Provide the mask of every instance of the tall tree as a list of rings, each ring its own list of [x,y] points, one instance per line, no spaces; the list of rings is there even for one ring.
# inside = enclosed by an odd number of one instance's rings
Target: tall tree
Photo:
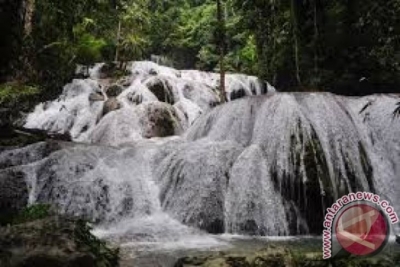
[[[24,32],[25,36],[29,36],[31,34],[32,30],[33,17],[35,9],[35,0],[25,0],[24,3]]]
[[[217,16],[218,39],[219,57],[219,61],[220,83],[220,93],[222,102],[226,102],[225,78],[225,52],[226,48],[225,33],[225,18],[223,13],[222,0],[217,0]]]
[[[298,1],[296,0],[291,0],[291,6],[290,8],[291,12],[293,39],[294,55],[295,75],[297,85],[301,85],[300,70],[300,61],[299,40],[299,32],[298,11]]]
[[[13,62],[17,57],[19,53],[22,42],[22,34],[21,34],[23,25],[22,6],[22,0],[2,0],[0,6],[0,30],[1,34],[0,43],[0,83],[11,79],[14,73]]]

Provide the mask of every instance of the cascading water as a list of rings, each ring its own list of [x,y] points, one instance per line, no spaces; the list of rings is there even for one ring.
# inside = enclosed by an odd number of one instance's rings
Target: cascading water
[[[76,143],[46,142],[15,150],[7,150],[0,153],[0,182],[11,188],[26,188],[19,190],[18,206],[39,202],[56,204],[61,212],[82,216],[96,223],[95,233],[121,244],[164,244],[188,246],[217,245],[217,241],[206,233],[268,236],[310,234],[321,234],[324,209],[343,194],[360,190],[372,191],[384,195],[400,213],[400,193],[397,178],[400,174],[400,141],[397,137],[400,130],[400,121],[393,119],[392,114],[399,99],[393,95],[376,95],[360,98],[348,98],[325,93],[278,93],[261,96],[251,96],[275,92],[270,85],[253,77],[231,74],[227,76],[227,96],[231,103],[219,105],[218,74],[195,71],[179,71],[148,62],[134,62],[130,68],[131,75],[112,83],[101,74],[102,64],[89,71],[92,78],[74,81],[65,87],[61,96],[56,101],[40,104],[27,118],[26,127],[43,129],[50,132],[69,133]],[[3,195],[0,200],[8,198]]]
[[[186,129],[203,113],[220,103],[220,98],[217,91],[218,81],[218,74],[195,71],[180,71],[150,62],[133,62],[129,68],[132,75],[118,80],[112,85],[109,78],[103,78],[102,69],[105,64],[98,64],[89,71],[91,78],[87,79],[77,79],[65,86],[62,94],[56,101],[43,103],[37,106],[34,112],[28,115],[25,127],[41,129],[51,132],[60,133],[68,132],[75,141],[90,143],[116,145],[145,138],[170,136],[180,134]],[[227,85],[226,92],[229,100],[249,95],[265,94],[276,91],[269,84],[251,76],[228,74],[227,79]]]

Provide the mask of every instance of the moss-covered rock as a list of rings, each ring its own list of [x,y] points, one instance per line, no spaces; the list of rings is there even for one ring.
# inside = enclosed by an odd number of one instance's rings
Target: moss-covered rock
[[[13,225],[6,227],[0,228],[0,266],[9,267],[35,266],[42,267],[51,266],[70,267],[74,266],[91,267],[111,267],[118,266],[118,250],[108,248],[105,243],[99,240],[90,233],[90,229],[85,222],[64,217],[51,216],[29,222]]]

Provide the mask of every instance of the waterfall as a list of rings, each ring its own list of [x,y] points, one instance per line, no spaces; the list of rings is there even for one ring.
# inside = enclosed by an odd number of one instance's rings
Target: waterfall
[[[12,189],[16,182],[27,189],[18,191],[18,204],[49,203],[56,205],[60,212],[84,217],[96,224],[95,233],[121,244],[155,242],[180,244],[184,246],[194,240],[193,246],[218,243],[209,233],[266,236],[321,234],[324,211],[339,197],[350,192],[366,190],[382,194],[400,213],[400,194],[399,190],[400,158],[400,121],[393,119],[392,113],[399,99],[394,95],[374,95],[360,98],[339,96],[327,93],[276,93],[273,87],[255,77],[236,74],[227,75],[227,92],[229,103],[219,105],[218,74],[189,70],[180,71],[148,62],[133,62],[129,67],[131,75],[112,82],[102,77],[102,66],[98,65],[90,71],[91,78],[74,80],[66,86],[58,99],[38,105],[27,118],[25,127],[60,133],[69,133],[75,142],[68,143],[52,141],[35,144],[27,147],[0,152],[0,184],[6,183]]]
[[[57,100],[40,104],[27,118],[25,127],[45,130],[54,133],[69,133],[74,141],[89,143],[116,145],[153,137],[162,137],[181,134],[185,130],[201,115],[220,103],[220,99],[217,89],[219,83],[217,74],[191,70],[187,71],[181,71],[146,61],[144,62],[134,62],[129,65],[129,75],[111,82],[106,73],[107,67],[104,63],[97,64],[89,70],[90,78],[86,79],[76,79],[64,87],[63,92]],[[227,74],[227,92],[228,100],[233,100],[245,96],[266,94],[276,91],[271,85],[254,77],[236,74]]]

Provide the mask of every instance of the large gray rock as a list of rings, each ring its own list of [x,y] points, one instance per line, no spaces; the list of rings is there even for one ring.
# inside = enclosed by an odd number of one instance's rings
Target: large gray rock
[[[25,174],[20,170],[12,168],[8,168],[10,169],[2,170],[0,172],[0,222],[7,222],[7,216],[10,216],[10,214],[14,214],[27,205],[29,196],[28,191],[28,185],[25,180]]]
[[[91,93],[89,96],[89,101],[94,102],[99,101],[103,101],[105,100],[104,96],[100,93]]]
[[[107,96],[111,98],[112,97],[116,97],[121,94],[124,89],[121,85],[115,84],[112,85],[106,89],[106,92]]]
[[[115,98],[110,98],[104,103],[103,110],[103,116],[113,111],[117,110],[121,108],[121,103]]]
[[[140,119],[140,123],[143,128],[142,134],[144,138],[160,137],[164,137],[176,135],[180,134],[183,130],[178,118],[177,110],[172,106],[164,103],[156,102],[152,103],[145,104],[140,107],[142,114]]]
[[[26,178],[26,171],[28,167],[23,167],[29,164],[42,160],[53,152],[60,149],[64,145],[60,142],[51,141],[49,142],[43,142],[35,144],[22,148],[7,150],[0,152],[0,221],[7,221],[7,216],[17,212],[28,204],[29,192],[29,185]]]
[[[172,91],[172,87],[169,83],[168,80],[161,77],[153,77],[148,80],[146,84],[149,90],[157,97],[159,101],[171,104],[174,104],[176,101],[174,97],[174,95]]]
[[[118,251],[107,248],[104,243],[98,240],[90,234],[89,229],[82,222],[62,217],[47,217],[47,218],[10,226],[4,228],[0,228],[0,266],[9,267],[79,267],[118,266]]]

